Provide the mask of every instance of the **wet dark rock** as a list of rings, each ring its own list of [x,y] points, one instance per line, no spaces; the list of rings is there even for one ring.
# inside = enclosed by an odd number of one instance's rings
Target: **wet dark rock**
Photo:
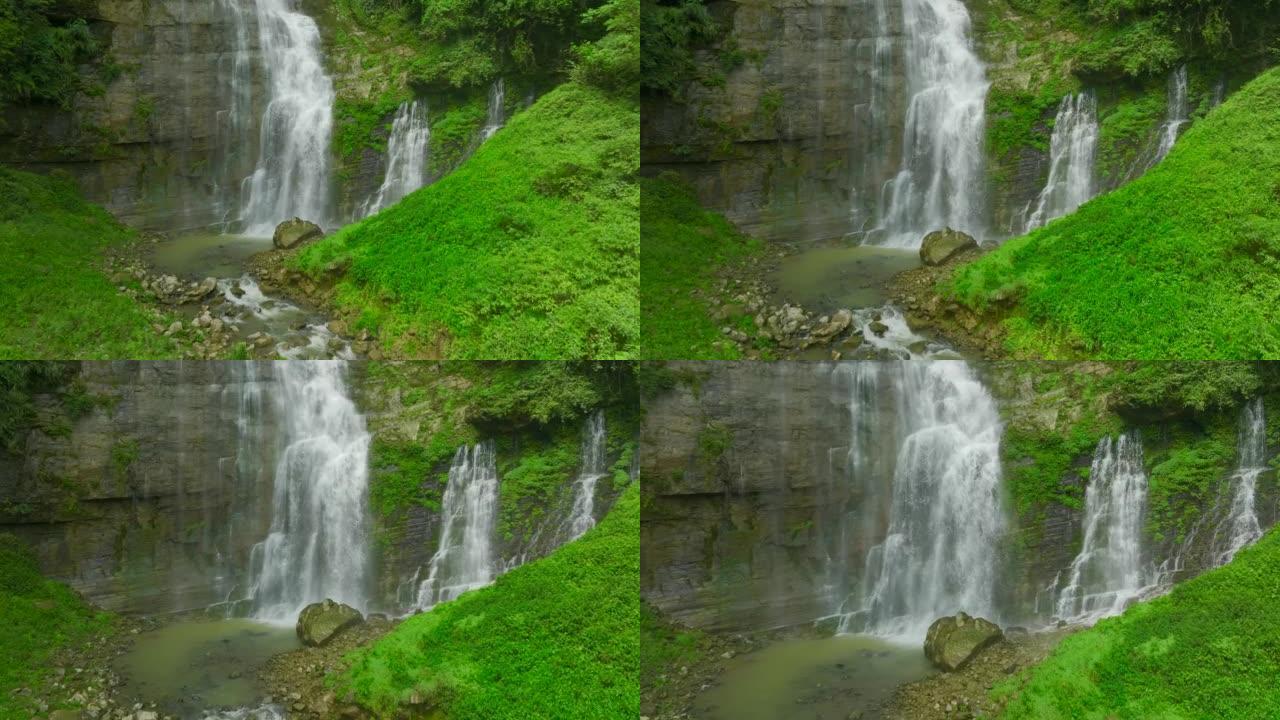
[[[928,234],[924,239],[920,249],[920,258],[925,265],[938,266],[945,263],[953,257],[964,251],[977,248],[978,244],[974,238],[962,232],[948,228]]]
[[[363,622],[364,618],[358,610],[349,606],[327,599],[322,602],[309,605],[300,613],[296,628],[297,636],[305,646],[323,646],[342,630]]]
[[[298,218],[294,218],[280,224],[276,229],[273,235],[273,245],[278,249],[294,249],[306,243],[324,237],[324,231],[314,223]]]
[[[1003,638],[1003,632],[994,622],[981,618],[974,618],[962,612],[954,616],[939,618],[929,628],[924,645],[925,655],[934,665],[947,672],[951,672],[961,669],[983,650]]]

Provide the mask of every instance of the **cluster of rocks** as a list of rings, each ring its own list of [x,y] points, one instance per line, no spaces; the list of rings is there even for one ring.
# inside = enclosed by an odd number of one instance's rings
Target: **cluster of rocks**
[[[932,643],[926,640],[926,653],[932,653],[931,660],[951,665],[959,662],[959,666],[904,686],[896,693],[886,716],[891,719],[930,720],[970,720],[981,717],[998,717],[1011,695],[993,699],[989,693],[997,684],[1042,661],[1064,637],[1079,628],[1071,628],[1031,633],[1021,627],[1001,629],[985,620],[969,618],[962,623],[958,615],[937,620],[931,628]]]

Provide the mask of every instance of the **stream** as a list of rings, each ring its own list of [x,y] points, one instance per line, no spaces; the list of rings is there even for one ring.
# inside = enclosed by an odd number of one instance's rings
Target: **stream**
[[[185,321],[195,321],[208,309],[208,315],[234,334],[235,339],[260,350],[268,350],[284,359],[355,359],[350,340],[330,331],[328,319],[323,313],[265,293],[246,269],[253,255],[273,249],[272,240],[268,237],[206,233],[196,233],[176,237],[157,243],[151,253],[150,264],[158,271],[190,282],[213,276],[217,281],[217,293],[203,304],[181,306],[180,311]]]
[[[912,329],[903,310],[890,302],[888,289],[896,275],[921,267],[919,252],[913,249],[843,244],[819,244],[784,256],[765,281],[773,289],[771,300],[776,304],[798,305],[815,314],[826,316],[845,310],[851,310],[853,334],[857,340],[855,348],[846,342],[841,350],[844,359],[960,359],[961,355],[946,343]],[[819,345],[802,351],[796,359],[815,360],[830,360],[831,346]]]

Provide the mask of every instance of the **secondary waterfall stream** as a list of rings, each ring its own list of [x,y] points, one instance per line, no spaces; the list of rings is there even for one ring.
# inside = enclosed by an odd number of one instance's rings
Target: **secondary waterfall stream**
[[[493,547],[494,524],[497,513],[498,489],[495,448],[491,440],[471,447],[463,446],[458,449],[448,474],[448,483],[442,499],[442,526],[436,551],[430,561],[428,576],[419,586],[417,606],[423,609],[453,599],[465,592],[488,584],[495,575],[495,557]]]
[[[293,623],[304,606],[327,598],[367,610],[369,578],[368,461],[370,438],[363,417],[349,397],[343,376],[345,365],[334,362],[294,362],[274,364],[277,385],[275,401],[284,423],[283,449],[275,467],[270,534],[252,550],[252,596],[254,617],[272,622]]]
[[[1096,191],[1094,175],[1095,162],[1099,133],[1096,98],[1092,92],[1086,91],[1064,97],[1057,112],[1050,147],[1050,168],[1046,185],[1032,206],[1028,206],[1022,232],[1028,232],[1043,225],[1049,221],[1072,212],[1085,202],[1092,198]]]
[[[596,523],[594,515],[596,484],[608,474],[605,419],[603,412],[598,411],[590,416],[584,429],[584,434],[581,457],[581,468],[575,483],[575,492],[573,504],[567,523],[566,541],[577,539],[591,529]]]
[[[1224,564],[1231,561],[1239,550],[1257,540],[1262,534],[1255,505],[1258,476],[1269,469],[1266,463],[1266,423],[1263,402],[1260,397],[1249,402],[1242,411],[1240,420],[1238,446],[1238,467],[1229,480],[1231,491],[1231,501],[1229,511],[1214,543],[1216,564]]]
[[[889,493],[887,535],[866,554],[861,589],[840,604],[841,631],[865,633],[919,641],[935,618],[961,611],[998,619],[994,600],[996,572],[994,549],[1007,524],[1001,493],[1000,445],[1001,423],[994,399],[965,363],[956,361],[879,364],[859,363],[838,366],[850,389],[849,411],[852,415],[849,466],[856,483],[869,468],[868,444],[884,440],[878,426],[878,397],[883,386],[890,385],[901,413],[897,433],[900,438]]]
[[[380,187],[360,211],[361,216],[368,216],[394,204],[412,192],[426,184],[429,143],[431,135],[426,101],[414,100],[400,105],[395,116],[388,141],[386,174]]]
[[[1059,618],[1075,622],[1088,622],[1122,612],[1130,603],[1149,591],[1156,581],[1154,569],[1146,559],[1142,539],[1148,484],[1144,468],[1141,438],[1132,431],[1115,438],[1106,437],[1099,442],[1092,462],[1085,502],[1084,537],[1082,547],[1068,571],[1068,577],[1057,599],[1055,614]]]
[[[1182,130],[1189,121],[1190,115],[1190,108],[1188,94],[1188,74],[1186,65],[1182,65],[1170,76],[1167,103],[1167,118],[1160,131],[1158,148],[1149,166],[1154,166],[1163,160],[1172,149]]]
[[[906,77],[907,109],[903,129],[899,171],[882,189],[877,230],[871,235],[873,243],[899,247],[918,247],[925,234],[949,226],[981,238],[985,230],[983,188],[985,113],[985,98],[989,84],[984,66],[971,45],[969,14],[961,0],[902,0],[902,48]],[[877,0],[877,17],[884,23],[890,16],[881,5],[888,0]],[[893,28],[880,27],[877,35],[894,36]],[[882,113],[877,122],[888,122]]]

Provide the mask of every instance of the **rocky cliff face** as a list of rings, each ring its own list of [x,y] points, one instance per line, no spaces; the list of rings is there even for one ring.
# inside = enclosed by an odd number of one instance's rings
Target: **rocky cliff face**
[[[679,381],[674,388],[647,403],[641,456],[647,496],[642,523],[642,595],[653,605],[684,624],[716,630],[758,629],[811,622],[835,613],[844,594],[859,586],[867,550],[884,540],[897,442],[889,431],[884,446],[861,450],[875,455],[860,466],[873,469],[874,479],[852,477],[847,459],[853,442],[848,386],[828,363],[675,363],[667,366]],[[1052,502],[1010,519],[1010,531],[997,544],[999,575],[996,603],[1009,623],[1045,622],[1051,616],[1054,582],[1079,551],[1083,533],[1083,506]],[[1006,428],[1031,433],[1065,433],[1088,414],[1106,409],[1107,397],[1074,395],[1069,386],[1046,391],[1023,362],[979,365],[976,370],[997,401]],[[1207,503],[1175,493],[1169,501],[1199,523],[1196,535],[1149,529],[1148,550],[1153,562],[1179,566],[1172,579],[1183,580],[1211,566],[1209,548],[1225,509],[1212,498],[1229,495],[1229,468],[1209,483]],[[1153,425],[1135,418],[1120,422],[1143,424],[1149,464],[1163,463],[1179,436],[1184,418],[1170,416]],[[1073,457],[1057,482],[1059,490],[1075,489],[1081,499],[1092,454],[1092,448]],[[1275,524],[1280,499],[1271,473],[1259,481],[1258,516],[1263,528]],[[893,428],[901,411],[884,395],[876,428]],[[1114,371],[1106,365],[1085,363],[1073,371],[1103,375]],[[1031,458],[1006,455],[1005,463],[1033,463]],[[1006,487],[1013,467],[1005,467]]]
[[[677,98],[650,94],[643,99],[641,154],[647,172],[675,171],[690,183],[704,206],[721,212],[750,235],[770,240],[798,242],[836,238],[874,227],[880,191],[898,170],[906,97],[902,52],[888,52],[877,67],[877,49],[902,46],[902,3],[879,0],[712,0],[706,3],[723,32],[719,40],[696,54],[702,77],[680,89]],[[984,62],[991,86],[987,104],[987,130],[1006,119],[1014,126],[1004,148],[987,147],[985,202],[991,238],[1020,233],[1023,214],[1043,189],[1050,167],[1049,146],[1056,106],[1063,94],[1091,86],[1103,99],[1103,115],[1125,102],[1124,119],[1102,133],[1098,187],[1107,190],[1136,176],[1132,162],[1150,149],[1164,119],[1164,78],[1077,78],[1060,51],[1081,41],[1070,30],[1030,12],[1020,12],[1004,0],[967,0],[974,49]],[[1192,108],[1205,108],[1224,88],[1193,79]]]
[[[105,49],[102,64],[111,68],[87,67],[82,70],[85,83],[102,91],[78,95],[70,111],[47,105],[6,107],[0,127],[0,161],[39,171],[64,170],[76,178],[87,196],[133,226],[161,229],[195,228],[216,223],[239,204],[239,181],[252,172],[253,158],[228,135],[231,125],[227,110],[232,104],[229,82],[236,29],[224,1],[185,2],[181,0],[93,0],[76,5]]]
[[[83,413],[71,418],[54,394],[36,397],[41,419],[17,454],[0,453],[0,532],[11,532],[33,547],[45,575],[66,582],[104,609],[134,613],[168,613],[234,603],[248,596],[252,548],[266,537],[272,521],[273,489],[284,421],[271,402],[276,389],[269,363],[114,362],[81,364],[75,382],[91,404]],[[414,578],[436,551],[441,523],[440,509],[417,504],[392,523],[375,515],[378,537],[368,538],[375,562],[375,607],[398,610],[414,599]],[[439,428],[424,420],[421,403],[405,402],[405,390],[363,364],[351,364],[346,381],[375,441],[390,436],[407,443],[426,444]],[[566,476],[549,506],[520,505],[522,526],[533,530],[496,537],[495,554],[509,565],[547,555],[566,539],[555,534],[572,505],[574,476]],[[453,383],[445,364],[419,364],[422,382]],[[516,428],[493,434],[508,459],[521,454]],[[617,494],[607,479],[597,486],[597,518],[610,507]],[[421,487],[442,494],[445,466],[423,474]]]

